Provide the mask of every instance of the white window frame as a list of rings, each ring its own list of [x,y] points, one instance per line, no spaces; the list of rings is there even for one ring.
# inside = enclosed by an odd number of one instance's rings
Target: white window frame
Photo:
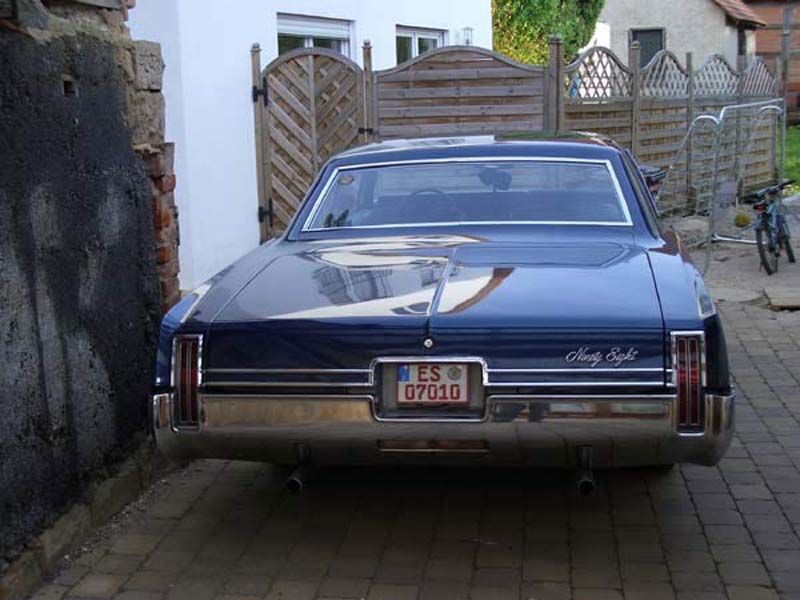
[[[284,13],[277,13],[277,35],[289,35],[303,38],[305,48],[312,48],[314,38],[328,38],[342,41],[342,55],[352,59],[354,46],[353,39],[353,21],[348,20]]]
[[[416,58],[419,54],[418,41],[420,38],[425,39],[434,39],[437,43],[437,49],[447,45],[447,31],[439,29],[396,25],[396,37],[406,37],[411,38],[412,42],[411,47],[411,55],[410,59]]]

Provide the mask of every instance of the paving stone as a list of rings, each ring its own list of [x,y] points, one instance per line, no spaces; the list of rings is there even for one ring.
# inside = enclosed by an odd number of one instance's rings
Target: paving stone
[[[728,586],[727,591],[730,600],[778,600],[779,598],[778,594],[774,591],[763,587],[747,586]]]
[[[341,598],[361,598],[365,597],[370,585],[370,580],[362,578],[350,578],[328,577],[322,581],[319,591],[319,595]]]
[[[573,596],[573,600],[624,600],[621,591],[613,589],[576,589]]]
[[[127,590],[118,593],[114,596],[114,600],[163,600],[163,594],[158,592],[151,592],[131,590]]]
[[[504,588],[476,587],[473,585],[470,589],[469,600],[518,600],[520,597],[520,592],[516,587],[512,588]],[[548,596],[541,594],[533,597],[537,600],[547,600]],[[528,598],[528,596],[523,597]]]
[[[313,600],[319,587],[319,582],[315,581],[297,581],[279,580],[274,582],[265,600]]]
[[[30,600],[60,600],[68,593],[70,588],[67,586],[54,583],[49,583],[41,588],[30,597]]]
[[[125,575],[120,575],[96,573],[88,573],[79,581],[77,585],[70,590],[70,596],[75,596],[85,598],[110,598],[114,596],[127,578]]]
[[[419,600],[468,600],[470,597],[470,587],[467,583],[463,582],[426,581],[421,587],[419,595]]]
[[[571,600],[572,594],[569,585],[564,583],[544,582],[540,583],[524,583],[521,588],[521,592],[520,597],[525,600]]]
[[[230,576],[225,584],[223,589],[226,594],[257,596],[264,596],[271,585],[272,579],[268,576],[236,573]]]
[[[778,590],[782,593],[789,594],[787,593],[796,594],[800,593],[800,571],[796,566],[792,569],[787,571],[775,571],[771,572],[772,579],[773,579]]]
[[[127,590],[162,592],[169,590],[177,582],[174,573],[142,570],[135,573],[126,581],[123,587]]]
[[[764,566],[760,563],[750,562],[723,562],[718,565],[721,578],[728,585],[762,585],[766,586],[770,585],[770,579]]]
[[[621,582],[619,574],[616,570],[604,569],[573,569],[572,574],[572,584],[574,588],[589,588],[606,589],[621,588]]]
[[[416,600],[418,593],[418,587],[411,585],[379,584],[375,584],[370,589],[367,599],[370,600]]]
[[[112,553],[145,556],[151,553],[158,544],[160,540],[160,536],[139,534],[125,534],[112,545],[111,550]]]
[[[637,582],[625,582],[623,591],[625,600],[675,600],[675,593],[672,587],[669,583],[650,582]]]
[[[101,559],[93,568],[94,572],[99,573],[125,575],[132,573],[136,570],[142,562],[143,558],[141,556],[133,555],[109,554]]]

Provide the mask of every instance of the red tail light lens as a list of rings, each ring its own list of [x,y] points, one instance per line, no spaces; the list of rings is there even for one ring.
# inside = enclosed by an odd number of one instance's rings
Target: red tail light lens
[[[704,404],[705,367],[704,360],[704,338],[702,333],[673,333],[672,338],[673,380],[677,394],[677,426],[680,431],[702,431],[704,427],[704,419],[705,415]]]
[[[173,361],[173,385],[175,392],[175,399],[174,414],[175,424],[179,427],[195,427],[199,424],[198,413],[198,388],[200,381],[201,340],[200,336],[178,336],[175,340],[173,350],[174,354]]]

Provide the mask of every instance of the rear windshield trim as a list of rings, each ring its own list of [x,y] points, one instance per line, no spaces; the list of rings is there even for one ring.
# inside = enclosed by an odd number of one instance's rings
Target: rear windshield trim
[[[345,230],[413,228],[485,225],[532,225],[628,227],[633,226],[630,211],[615,171],[610,160],[566,157],[492,156],[490,157],[459,157],[414,159],[345,165],[337,167],[333,170],[317,196],[300,232],[317,233]],[[535,162],[558,163],[579,163],[605,166],[613,184],[617,199],[624,217],[624,221],[468,221],[367,225],[313,228],[311,226],[330,188],[341,171],[405,165],[448,163],[486,163],[488,162]]]

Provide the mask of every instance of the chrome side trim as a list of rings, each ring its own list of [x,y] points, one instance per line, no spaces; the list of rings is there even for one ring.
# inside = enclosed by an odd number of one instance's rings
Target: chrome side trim
[[[487,384],[486,387],[665,387],[664,381],[604,381],[600,382],[594,381],[555,381],[521,382],[496,382]]]
[[[524,369],[489,369],[489,373],[566,373],[573,372],[577,373],[612,372],[620,372],[624,373],[635,372],[648,372],[663,373],[664,369],[656,367],[657,368],[565,368],[543,369],[538,368]]]
[[[217,368],[205,370],[209,374],[232,374],[271,375],[294,374],[298,375],[355,374],[366,376],[366,381],[332,381],[328,382],[314,381],[204,381],[205,387],[252,387],[256,388],[269,387],[355,387],[374,387],[376,380],[377,368],[383,364],[416,363],[432,362],[445,363],[468,363],[481,365],[483,387],[595,387],[614,386],[625,387],[664,386],[664,380],[638,381],[527,381],[502,382],[493,381],[490,375],[517,374],[564,374],[573,373],[577,374],[646,373],[663,374],[665,370],[661,368],[571,368],[489,369],[484,358],[473,356],[402,356],[400,357],[380,357],[373,359],[369,369],[228,369]],[[667,369],[665,374],[671,376],[671,369]]]
[[[325,387],[343,388],[352,387],[372,387],[374,383],[364,382],[298,382],[294,381],[290,382],[284,382],[236,381],[207,381],[204,385],[205,388],[218,387],[251,387],[255,388],[268,387],[306,387],[310,388]]]
[[[282,369],[244,368],[240,369],[224,368],[211,368],[206,370],[207,373],[242,373],[265,374],[280,374],[284,373],[301,374],[316,374],[343,373],[354,374],[352,373],[371,374],[370,369],[296,369],[290,368]]]
[[[414,159],[395,161],[386,161],[342,166],[335,168],[319,193],[299,233],[368,229],[416,228],[448,226],[517,225],[579,226],[598,226],[629,227],[633,225],[629,208],[618,179],[610,160],[606,159],[586,159],[570,157],[546,157],[502,156],[480,157],[462,157]],[[483,221],[461,222],[438,222],[384,225],[351,226],[331,228],[312,228],[311,225],[339,172],[348,170],[420,164],[454,163],[518,162],[574,163],[604,165],[610,176],[617,196],[617,200],[625,218],[624,221],[596,222],[578,221]]]

